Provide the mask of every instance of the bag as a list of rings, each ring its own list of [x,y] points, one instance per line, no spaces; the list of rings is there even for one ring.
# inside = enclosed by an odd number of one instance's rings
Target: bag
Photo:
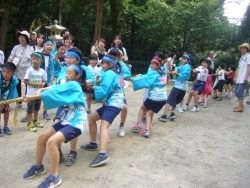
[[[12,61],[12,63],[16,64],[15,65],[16,67],[19,63],[21,58],[19,57],[15,57]]]

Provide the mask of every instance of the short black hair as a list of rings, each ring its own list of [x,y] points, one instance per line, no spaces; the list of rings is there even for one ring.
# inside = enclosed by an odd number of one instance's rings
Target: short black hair
[[[118,49],[114,48],[112,49],[107,53],[110,55],[114,56],[115,57],[119,57],[120,55],[120,53]]]
[[[14,63],[10,62],[5,62],[2,66],[2,68],[5,68],[11,70],[12,72],[16,72],[16,65]]]
[[[200,59],[200,64],[203,62],[207,63],[208,67],[209,66],[211,65],[211,61],[208,59],[204,57]]]
[[[70,30],[68,29],[64,29],[61,33],[61,37],[64,37],[62,36],[66,33],[64,32],[69,32],[70,34]]]
[[[66,46],[62,41],[58,41],[56,44],[56,48],[57,50],[62,46]]]
[[[224,68],[226,67],[224,63],[221,63],[220,66],[222,69],[226,69]]]
[[[164,53],[160,51],[156,51],[154,54],[154,56],[158,56],[161,60],[161,61],[165,59],[165,57]]]
[[[97,60],[98,59],[96,54],[90,54],[89,56],[89,60]]]

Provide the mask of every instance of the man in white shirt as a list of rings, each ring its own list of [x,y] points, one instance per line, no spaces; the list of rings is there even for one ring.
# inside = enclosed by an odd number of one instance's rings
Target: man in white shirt
[[[215,57],[216,59],[217,53],[215,53],[212,51],[211,50],[208,54],[208,55],[207,59],[211,61],[210,68],[214,70],[215,68],[214,61]]]
[[[244,96],[244,91],[248,82],[250,73],[250,47],[248,43],[244,43],[238,47],[242,54],[241,59],[240,57],[239,63],[237,69],[235,73],[234,80],[236,83],[235,89],[235,93],[238,99],[239,104],[237,105],[239,106],[234,107],[233,111],[236,112],[243,112],[244,110],[243,102]]]

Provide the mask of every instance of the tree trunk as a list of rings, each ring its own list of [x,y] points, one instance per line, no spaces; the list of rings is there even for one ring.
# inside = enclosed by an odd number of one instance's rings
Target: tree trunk
[[[112,29],[114,37],[116,35],[120,35],[122,30],[122,26],[120,20],[120,13],[122,8],[123,0],[109,0],[110,4],[111,19],[112,23]]]
[[[58,24],[61,25],[62,15],[62,0],[58,0],[56,1],[57,7],[57,12]]]
[[[102,20],[102,16],[103,2],[105,1],[101,0],[97,0],[96,3],[97,1],[96,17],[95,28],[94,36],[94,40],[96,40],[100,39],[101,32]]]
[[[0,50],[3,50],[4,51],[6,43],[7,34],[8,30],[9,20],[11,9],[12,0],[5,0],[4,3],[4,10],[2,16],[1,22],[0,37]]]

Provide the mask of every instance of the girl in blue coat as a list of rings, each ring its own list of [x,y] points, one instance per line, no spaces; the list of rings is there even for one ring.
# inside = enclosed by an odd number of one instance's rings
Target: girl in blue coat
[[[138,114],[138,120],[136,125],[132,127],[133,132],[134,131],[140,131],[139,134],[146,137],[150,136],[150,127],[151,123],[154,113],[158,113],[165,104],[167,99],[167,95],[165,87],[166,83],[166,78],[164,73],[162,72],[161,67],[161,59],[156,57],[154,57],[151,61],[151,71],[148,71],[148,73],[134,78],[132,80],[134,91],[144,88],[146,88],[146,96],[142,106],[141,107]],[[142,128],[141,123],[143,118],[143,114],[145,114],[146,112],[146,125],[145,129],[141,131]]]
[[[65,105],[66,107],[63,112],[62,120],[50,127],[41,134],[38,138],[36,149],[36,162],[23,176],[24,179],[28,179],[40,174],[44,174],[46,172],[42,163],[43,159],[46,149],[46,145],[48,145],[49,156],[50,166],[50,175],[37,187],[40,188],[56,187],[61,184],[62,180],[58,174],[59,158],[58,145],[63,142],[67,142],[77,137],[82,134],[85,128],[87,122],[86,103],[83,92],[86,90],[85,81],[86,73],[77,65],[73,64],[67,68],[67,83],[60,85],[54,85],[50,87],[40,89],[32,96],[24,96],[24,102],[28,102],[33,100],[40,99],[43,101],[47,109],[50,109]]]
[[[80,147],[85,150],[98,150],[98,145],[96,142],[97,126],[96,122],[101,120],[100,129],[100,149],[99,153],[95,159],[90,163],[89,167],[94,167],[99,166],[106,162],[110,159],[107,153],[106,154],[108,139],[108,134],[109,128],[115,118],[120,112],[124,105],[124,96],[120,80],[121,80],[115,71],[116,69],[117,62],[114,56],[108,55],[103,58],[102,62],[102,66],[103,72],[100,77],[100,82],[101,80],[100,86],[92,86],[92,89],[94,89],[94,93],[96,97],[97,102],[105,98],[104,105],[98,109],[88,117],[90,137],[90,143]]]

